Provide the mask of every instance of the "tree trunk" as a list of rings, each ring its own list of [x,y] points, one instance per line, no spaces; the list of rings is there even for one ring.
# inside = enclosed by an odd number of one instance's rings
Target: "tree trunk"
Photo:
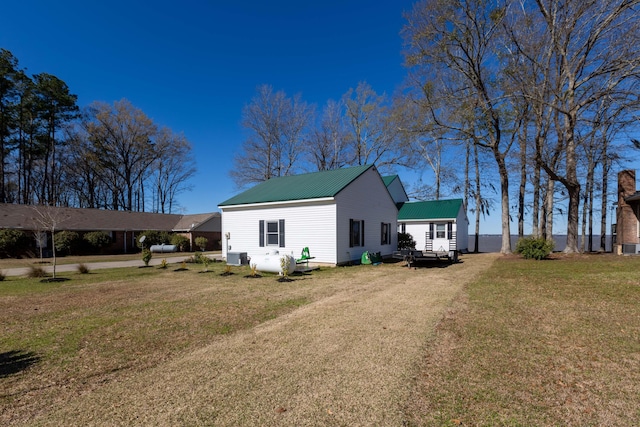
[[[575,127],[576,121],[576,111],[571,111],[565,117],[564,124],[565,128],[566,154],[566,178],[563,182],[567,190],[569,198],[567,217],[567,241],[564,253],[578,253],[578,232],[579,210],[581,188],[577,176],[576,153]]]
[[[475,202],[476,206],[475,219],[475,241],[474,252],[479,254],[479,242],[480,226],[480,222],[482,211],[481,184],[480,177],[479,164],[478,149],[477,144],[474,144],[474,155],[475,177]]]
[[[545,192],[544,205],[544,216],[543,225],[541,229],[541,232],[545,239],[549,240],[553,239],[553,234],[554,200],[555,182],[549,177],[547,177],[546,188]]]
[[[540,194],[541,174],[540,167],[536,162],[533,173],[533,189],[532,212],[532,235],[536,237],[540,237],[541,235],[539,227],[540,209]]]
[[[520,135],[520,178],[518,198],[518,237],[520,238],[524,237],[524,225],[525,203],[527,173],[526,131],[524,135]]]
[[[501,217],[502,239],[501,252],[503,254],[511,254],[512,252],[511,246],[510,225],[509,200],[509,182],[508,173],[504,157],[499,151],[497,145],[493,150],[498,167],[500,177],[501,193],[501,206],[502,210]]]
[[[603,146],[602,179],[601,216],[601,223],[600,244],[599,251],[606,252],[607,221],[608,185],[609,160],[607,156],[608,156],[606,149],[607,144],[605,143]]]

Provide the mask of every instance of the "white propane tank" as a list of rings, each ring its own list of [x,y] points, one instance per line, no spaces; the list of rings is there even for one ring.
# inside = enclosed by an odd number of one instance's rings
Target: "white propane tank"
[[[292,274],[295,269],[296,263],[294,256],[283,254],[279,254],[279,251],[275,249],[266,254],[253,256],[250,263],[256,265],[256,270],[261,272],[282,273],[281,259],[288,258],[289,262],[288,274]]]

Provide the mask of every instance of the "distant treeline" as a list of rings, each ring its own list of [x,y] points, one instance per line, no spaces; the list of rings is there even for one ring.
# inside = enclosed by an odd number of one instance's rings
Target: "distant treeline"
[[[42,73],[29,76],[18,64],[18,60],[7,49],[0,49],[0,203],[41,204],[56,206],[100,208],[137,211],[170,212],[176,208],[176,196],[185,189],[187,181],[195,172],[190,144],[183,135],[176,135],[168,128],[160,128],[140,110],[124,99],[111,105],[96,101],[81,110],[77,104],[77,97],[62,80],[51,74]]]

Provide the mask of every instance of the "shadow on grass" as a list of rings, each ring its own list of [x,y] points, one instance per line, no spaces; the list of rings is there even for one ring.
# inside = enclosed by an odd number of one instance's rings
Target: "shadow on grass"
[[[0,378],[4,378],[22,371],[35,364],[40,361],[40,357],[33,353],[20,350],[11,351],[0,353]]]
[[[70,278],[60,277],[50,277],[40,280],[41,283],[50,283],[63,282],[71,280]]]

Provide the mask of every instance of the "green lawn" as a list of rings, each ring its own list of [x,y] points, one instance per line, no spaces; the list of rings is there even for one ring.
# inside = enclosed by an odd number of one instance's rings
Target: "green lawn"
[[[596,426],[640,425],[640,258],[609,255],[557,256],[553,260],[527,261],[514,256],[499,258],[486,273],[470,284],[445,314],[438,326],[435,338],[425,343],[425,359],[415,361],[419,368],[406,410],[410,425],[521,426],[557,425]],[[253,326],[335,292],[332,281],[357,280],[361,267],[326,269],[280,284],[274,275],[248,279],[249,267],[232,268],[233,275],[223,277],[224,263],[213,263],[205,274],[202,265],[187,264],[188,271],[176,271],[179,266],[98,270],[89,274],[60,273],[71,280],[59,283],[41,283],[39,279],[7,278],[0,286],[0,424],[25,423],[43,408],[59,405],[76,395],[89,392],[104,383],[149,368],[193,350],[224,335]]]
[[[88,274],[72,272],[57,275],[70,280],[56,283],[43,283],[38,279],[9,277],[0,283],[0,425],[27,419],[43,407],[89,390],[114,377],[146,369],[214,340],[220,336],[253,326],[288,312],[311,301],[323,291],[313,289],[313,281],[300,277],[291,282],[277,283],[277,275],[266,275],[260,278],[246,278],[250,271],[249,267],[232,267],[230,276],[222,276],[226,269],[223,263],[211,263],[206,273],[202,264],[186,264],[187,271],[177,271],[182,266],[173,264],[164,269],[158,267],[97,270]],[[330,270],[314,272],[315,278],[334,273]]]
[[[439,327],[437,342],[425,359],[415,392],[414,404],[408,409],[415,425],[541,426],[545,425],[604,426],[640,425],[640,257],[625,257],[610,255],[588,255],[584,256],[556,256],[553,260],[529,261],[514,257],[501,258],[461,296]]]

